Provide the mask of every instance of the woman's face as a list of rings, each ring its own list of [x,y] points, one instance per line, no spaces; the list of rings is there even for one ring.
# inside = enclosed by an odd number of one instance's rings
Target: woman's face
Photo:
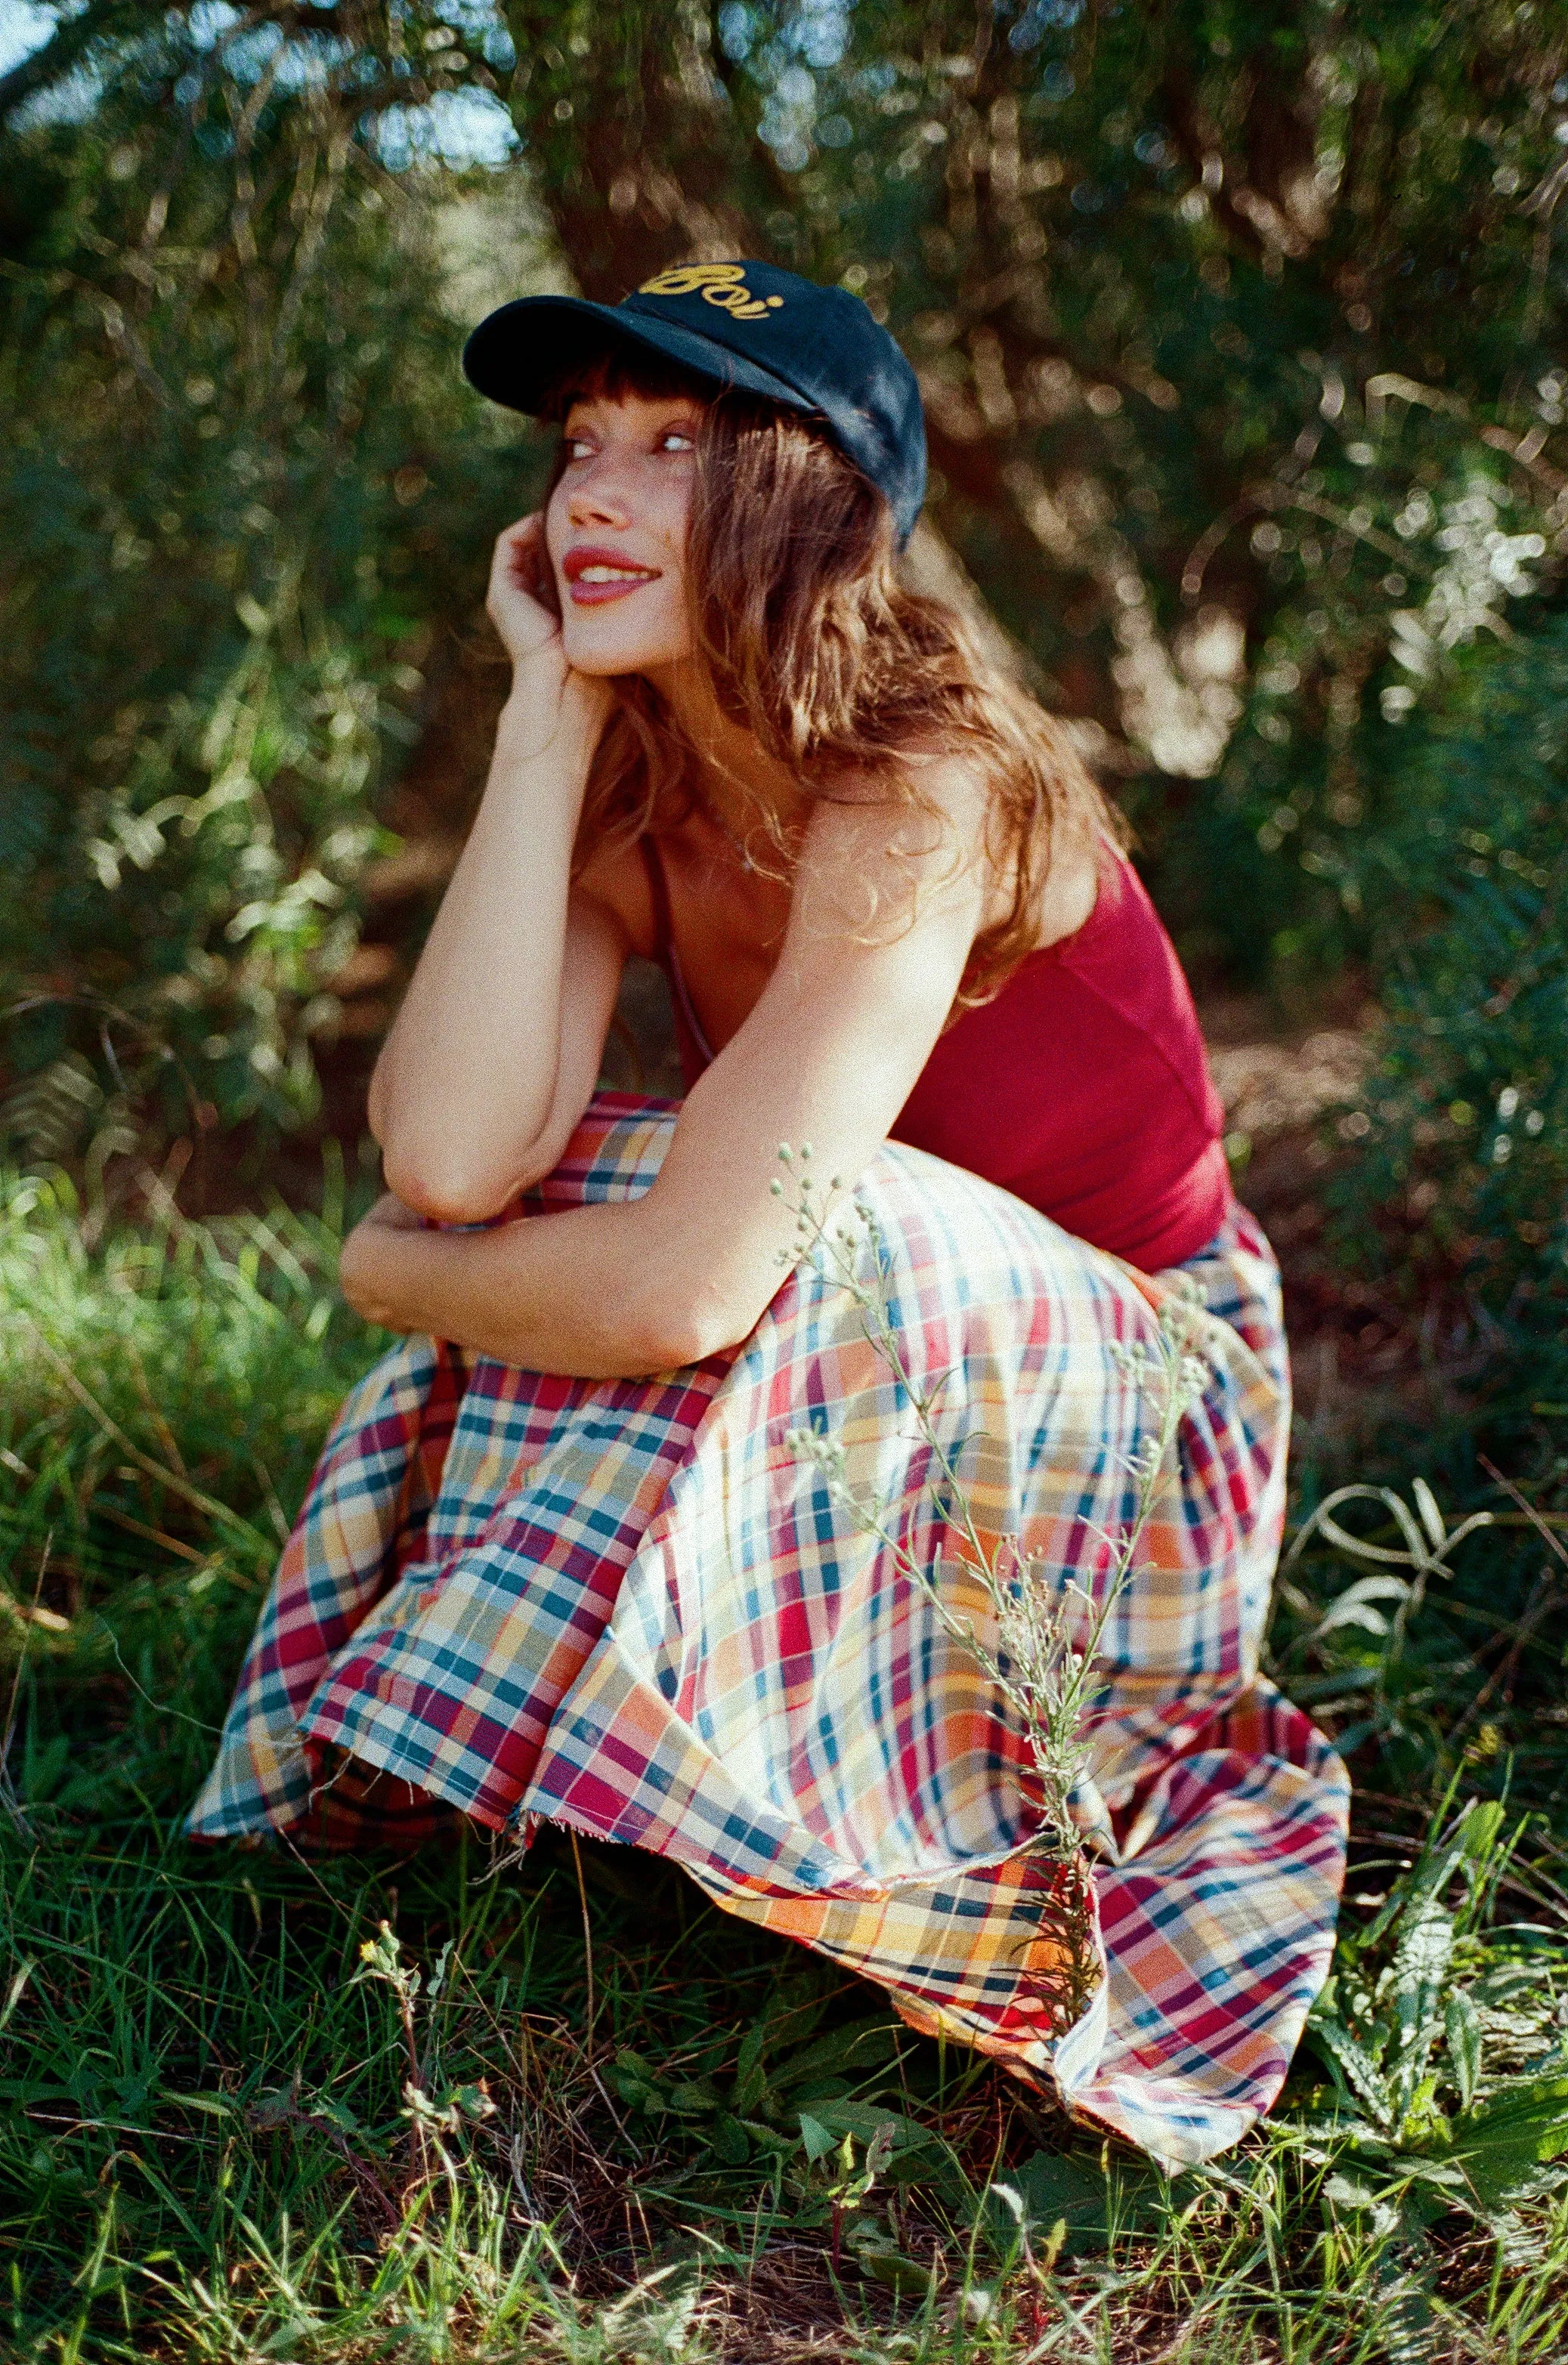
[[[545,510],[545,541],[560,600],[564,653],[570,666],[589,674],[655,673],[689,656],[692,645],[685,578],[685,555],[700,405],[692,396],[586,396],[573,403],[565,422],[566,465]]]

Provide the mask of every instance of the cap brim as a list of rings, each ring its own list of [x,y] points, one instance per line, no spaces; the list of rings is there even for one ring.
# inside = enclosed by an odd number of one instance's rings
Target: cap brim
[[[526,414],[538,415],[548,392],[565,370],[616,343],[628,343],[664,355],[718,386],[745,390],[809,413],[818,408],[785,379],[686,326],[571,297],[536,297],[515,299],[487,317],[471,333],[463,350],[462,365],[468,381],[487,398]]]

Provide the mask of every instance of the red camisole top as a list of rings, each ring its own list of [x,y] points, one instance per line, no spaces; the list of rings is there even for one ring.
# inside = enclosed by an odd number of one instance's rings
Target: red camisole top
[[[937,1041],[892,1129],[892,1138],[946,1159],[1003,1187],[1073,1233],[1148,1272],[1185,1261],[1218,1230],[1232,1203],[1219,1104],[1189,989],[1170,942],[1134,868],[1118,855],[1107,859],[1093,913],[1073,935],[1026,957],[992,1001],[964,1012]],[[655,955],[670,981],[683,1070],[689,1088],[713,1057],[689,994],[673,938],[667,887],[655,840],[640,840],[655,912]]]

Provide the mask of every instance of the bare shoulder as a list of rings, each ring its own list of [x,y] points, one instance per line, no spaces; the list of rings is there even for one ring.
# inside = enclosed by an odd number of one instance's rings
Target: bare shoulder
[[[971,936],[980,927],[990,888],[987,818],[989,786],[979,765],[934,749],[891,758],[888,766],[840,782],[814,806],[803,833],[795,891],[795,912],[809,925],[869,943],[891,941],[928,924],[966,925]]]
[[[1017,841],[1006,825],[994,774],[975,758],[934,750],[919,776],[925,797],[967,850],[983,882],[987,925],[1010,913],[1017,874]],[[1114,856],[1094,813],[1070,805],[1058,814],[1050,834],[1048,857],[1036,870],[1031,934],[1036,948],[1047,947],[1075,934],[1094,912],[1103,875]]]
[[[1103,876],[1114,869],[1115,857],[1112,845],[1088,817],[1070,815],[1055,831],[1049,863],[1036,897],[1034,939],[1036,949],[1064,941],[1085,925],[1095,910]]]
[[[961,908],[973,913],[976,933],[1012,916],[1019,846],[993,772],[980,758],[932,743],[902,751],[890,769],[852,782],[812,820],[806,858],[821,876],[830,901],[852,900],[886,915],[902,909],[902,925],[912,925],[929,912]],[[1035,867],[1030,937],[1037,948],[1059,942],[1079,931],[1094,911],[1103,870],[1114,857],[1093,814],[1070,809],[1059,817],[1051,835],[1047,862]]]
[[[980,759],[940,745],[916,744],[887,757],[885,762],[839,780],[814,810],[807,841],[831,839],[837,846],[894,848],[906,862],[912,855],[982,857],[993,788],[991,776]]]
[[[651,958],[655,948],[655,923],[646,869],[635,840],[617,842],[597,849],[574,880],[573,894],[615,922],[630,953]]]

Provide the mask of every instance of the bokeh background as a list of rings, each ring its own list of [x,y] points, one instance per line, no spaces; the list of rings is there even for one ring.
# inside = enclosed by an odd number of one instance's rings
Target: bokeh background
[[[0,0],[0,2354],[21,2364],[699,2361],[1122,2359],[1535,2360],[1568,2345],[1568,15],[1548,0]],[[1266,1664],[1336,1737],[1356,1777],[1352,1865],[1335,1968],[1276,2112],[1215,2175],[1170,2185],[956,2050],[900,2035],[868,1989],[722,1921],[675,1868],[543,1834],[524,1867],[480,1864],[476,1839],[403,1863],[196,1852],[179,1836],[268,1577],[337,1403],[384,1345],[335,1292],[341,1234],[377,1188],[364,1084],[477,797],[507,673],[481,606],[493,536],[537,499],[546,440],[463,386],[462,334],[495,301],[544,288],[610,299],[682,259],[761,255],[859,292],[914,360],[931,427],[932,497],[907,560],[1058,713],[1134,824],[1139,861],[1192,973],[1226,1107],[1231,1163],[1283,1257],[1297,1390],[1291,1526]],[[668,1014],[655,972],[633,970],[610,1053],[613,1081],[670,1083]]]
[[[1568,1128],[1562,867],[1562,590],[1568,506],[1562,195],[1568,181],[1568,40],[1554,8],[1277,0],[893,6],[879,0],[529,7],[471,0],[51,7],[6,0],[0,89],[0,553],[6,1136],[13,1158],[65,1162],[124,1195],[151,1159],[193,1206],[307,1173],[310,1131],[351,1129],[365,1066],[471,807],[500,676],[479,608],[487,545],[540,481],[540,438],[468,393],[455,366],[462,330],[498,297],[546,286],[611,299],[676,259],[756,253],[859,291],[915,359],[931,423],[933,492],[913,566],[972,601],[1126,803],[1148,872],[1210,1012],[1216,1043],[1326,1034],[1316,1093],[1340,1101],[1340,1260],[1438,1291],[1450,1321],[1523,1323],[1534,1349],[1559,1323]]]

